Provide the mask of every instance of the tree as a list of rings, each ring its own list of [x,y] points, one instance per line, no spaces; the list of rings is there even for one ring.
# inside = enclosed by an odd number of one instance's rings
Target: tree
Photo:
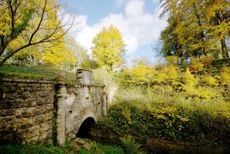
[[[52,42],[52,46],[48,48],[45,48],[41,58],[42,59],[42,63],[51,65],[55,65],[55,66],[63,69],[67,69],[69,70],[73,68],[74,66],[75,59],[73,51],[65,46],[64,38],[59,38],[61,39],[57,42]]]
[[[203,56],[218,55],[222,55],[222,58],[225,59],[229,58],[227,46],[226,41],[229,37],[230,22],[228,14],[229,10],[228,11],[229,2],[225,0],[164,0],[162,4],[164,8],[163,14],[168,12],[170,17],[168,21],[169,23],[168,27],[162,32],[162,39],[164,43],[163,53],[171,53],[171,47],[180,44],[180,48],[173,53],[180,57],[181,55],[185,59],[189,57],[197,57],[202,58]]]
[[[2,0],[0,6],[0,14],[1,12],[0,21],[0,66],[2,66],[6,61],[17,53],[20,52],[29,47],[34,46],[41,44],[62,41],[63,36],[65,35],[72,25],[71,23],[65,32],[63,29],[64,25],[63,24],[64,15],[59,20],[57,17],[57,9],[59,5],[56,1],[50,0]]]
[[[65,41],[65,47],[73,52],[75,59],[74,66],[74,70],[79,69],[84,62],[87,61],[88,61],[89,57],[88,53],[87,55],[87,50],[83,47],[73,38],[67,35],[66,34]]]
[[[94,70],[99,68],[99,66],[97,62],[98,61],[93,60],[89,58],[87,59],[86,59],[81,63],[80,67],[84,69],[90,69]]]
[[[177,24],[177,19],[172,16],[171,15],[168,19],[168,26],[161,32],[161,36],[160,38],[162,42],[163,40],[163,47],[161,51],[165,57],[176,56],[178,57],[178,64],[181,64],[185,56],[183,51],[182,53],[182,46],[179,41],[178,39],[178,35],[175,31]]]
[[[220,42],[221,46],[221,50],[223,58],[224,59],[228,59],[230,58],[229,53],[227,46],[226,40],[229,39],[230,39],[230,13],[229,9],[230,3],[228,0],[211,0],[209,1],[208,1],[206,5],[207,5],[206,17],[209,21],[209,37],[211,37],[215,40]]]
[[[96,60],[100,66],[105,67],[108,71],[112,71],[117,68],[124,64],[124,59],[123,57],[125,49],[125,45],[122,39],[122,37],[120,33],[116,27],[112,26],[111,25],[108,29],[104,28],[103,28],[101,32],[97,34],[93,40],[93,42],[94,46],[92,48],[93,56]]]
[[[14,56],[7,60],[7,63],[11,64],[24,65],[50,65],[54,66],[58,68],[66,69],[70,69],[74,67],[75,59],[73,51],[65,45],[64,37],[60,38],[58,42],[57,41],[44,44],[41,46],[35,45],[37,46],[31,46],[15,54]]]

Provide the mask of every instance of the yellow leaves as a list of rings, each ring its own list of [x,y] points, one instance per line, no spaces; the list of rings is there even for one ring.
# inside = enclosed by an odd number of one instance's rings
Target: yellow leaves
[[[22,59],[25,61],[22,63],[35,64],[39,64],[54,65],[57,67],[69,67],[74,65],[75,61],[74,55],[72,51],[68,49],[64,46],[64,42],[53,42],[51,43],[43,44],[43,46],[32,46],[23,50],[15,55],[14,58],[16,59],[20,59],[20,57],[29,57],[26,59]],[[11,42],[10,46],[13,48],[17,48],[21,45],[25,43],[23,39],[18,39],[12,42]]]
[[[189,118],[185,116],[180,115],[178,112],[176,107],[168,106],[164,107],[159,108],[161,109],[157,109],[156,108],[155,113],[153,113],[157,119],[162,120],[163,120],[165,125],[169,128],[174,126],[175,127],[174,125],[177,125],[179,130],[182,130],[183,126],[182,124],[188,122],[189,120]],[[183,123],[178,125],[178,123],[177,122]]]
[[[221,70],[221,81],[223,85],[230,85],[230,67],[228,66],[224,66]]]
[[[75,60],[74,61],[74,56],[72,52],[73,51],[68,50],[64,47],[64,43],[58,43],[60,44],[55,44],[54,46],[50,48],[45,50],[43,54],[43,62],[46,64],[50,64],[55,65],[59,67],[67,65],[73,65]]]
[[[217,86],[218,84],[218,80],[215,78],[209,75],[205,75],[202,80],[203,82],[210,86]]]
[[[164,115],[157,115],[156,118],[158,119],[167,120],[168,118]]]
[[[176,114],[177,108],[169,106],[167,107],[163,107],[159,109],[158,108],[155,112],[158,114],[160,114],[173,115],[175,112]]]
[[[178,58],[177,56],[169,56],[165,57],[165,58],[168,64],[177,64]]]
[[[163,83],[165,80],[166,82],[167,76],[164,72],[160,72],[160,70],[158,73],[154,75],[153,81],[155,81],[159,83]]]
[[[209,20],[213,17],[215,17],[217,11],[227,9],[225,8],[229,7],[229,2],[228,2],[225,0],[214,0],[209,6],[208,4],[206,15],[208,20]]]
[[[17,39],[15,39],[9,43],[8,48],[10,50],[14,50],[22,46],[23,45],[27,44],[26,43],[25,41],[26,41],[23,37],[19,36],[18,35]],[[18,55],[23,54],[25,54],[26,50],[22,50],[21,52],[23,53],[18,53]]]
[[[189,121],[189,118],[188,117],[184,117],[180,115],[176,115],[176,116],[180,121],[184,122],[184,123]]]
[[[164,87],[161,89],[158,87],[157,91],[162,94],[162,95],[171,91],[175,91],[180,93],[180,95],[184,95],[186,99],[193,100],[191,99],[204,100],[211,100],[216,98],[221,98],[223,94],[216,89],[220,82],[223,84],[230,84],[230,79],[229,75],[230,73],[229,67],[223,68],[221,72],[221,78],[219,74],[210,74],[203,72],[200,73],[206,73],[202,75],[196,74],[192,74],[189,67],[184,73],[174,65],[168,65],[159,67],[154,67],[143,64],[145,63],[140,63],[135,66],[131,68],[125,70],[123,75],[127,78],[124,78],[123,83],[127,84],[127,82],[136,85],[146,85],[149,87],[160,86]],[[207,57],[202,60],[208,66],[212,60]],[[158,103],[161,102],[161,98],[157,98]]]
[[[194,77],[191,73],[189,69],[186,69],[186,71],[183,75],[183,80],[185,84],[186,85],[192,87],[196,86],[198,83],[199,79]]]
[[[176,52],[170,54],[182,56],[185,58],[194,56],[207,55],[207,53],[214,54],[218,55],[221,50],[221,45],[220,40],[229,37],[230,29],[230,24],[229,19],[227,14],[229,10],[230,2],[226,0],[213,0],[209,1],[199,0],[174,0],[172,1],[165,1],[164,7],[168,9],[170,13],[170,18],[174,18],[174,21],[168,20],[169,25],[166,29],[170,28],[169,32],[163,31],[169,34],[169,36],[165,35],[162,39],[164,42],[164,47],[167,47],[168,50],[171,50],[169,44],[176,44],[179,49],[176,50]],[[185,55],[180,55],[177,51],[182,50],[180,53],[186,52]]]
[[[230,119],[230,111],[228,112],[221,113],[223,114],[221,115],[227,119]]]
[[[215,59],[211,56],[205,56],[201,58],[200,57],[200,62],[204,64],[205,68],[206,67],[211,64],[214,60]]]
[[[13,54],[15,56],[11,60],[16,63],[37,64],[50,64],[55,65],[59,67],[64,67],[67,65],[72,65],[75,61],[72,51],[66,49],[64,45],[64,40],[61,36],[65,33],[57,17],[57,11],[58,5],[56,1],[52,0],[47,0],[47,6],[44,0],[16,0],[10,1],[2,0],[0,7],[0,35],[5,35],[3,44],[7,45],[5,49],[4,54],[1,55],[1,59],[7,59],[9,55]],[[21,50],[15,54],[13,53],[22,47],[26,47]],[[12,5],[12,10],[14,13],[11,12],[9,5]],[[45,12],[43,12],[43,7],[44,9]]]
[[[4,2],[1,2],[0,9],[0,35],[5,35],[10,33],[10,25],[11,19],[9,13],[7,9],[7,5],[6,2],[2,1]]]
[[[151,68],[145,65],[144,63],[140,62],[134,67],[133,68],[132,70],[131,68],[132,75],[134,79],[135,82],[143,83],[148,82],[151,80],[153,73],[154,70]]]
[[[206,67],[212,63],[214,59],[213,56],[204,56],[200,58],[192,58],[191,63],[189,65],[189,71],[193,73],[196,73],[204,71]]]
[[[209,31],[208,35],[211,36],[213,36],[215,40],[219,40],[225,37],[225,35],[228,35],[230,30],[229,31],[230,27],[230,22],[228,21],[227,21],[223,20],[225,21],[220,21],[219,24],[213,25],[209,25]]]
[[[166,73],[167,74],[168,74],[167,78],[171,81],[173,82],[177,80],[179,76],[178,72],[177,67],[173,65],[170,65],[165,68],[167,68]]]
[[[213,89],[209,88],[200,87],[198,88],[193,92],[195,92],[194,95],[195,96],[199,98],[209,100],[213,98],[217,95]]]
[[[151,84],[156,82],[159,83],[165,83],[169,82],[173,83],[177,82],[177,81],[179,77],[179,73],[176,66],[172,65],[170,65],[157,69],[153,67],[147,65],[140,61],[137,65],[130,69],[126,70],[127,71],[126,73],[130,75],[132,82],[139,84]]]
[[[101,67],[105,67],[107,70],[112,71],[117,68],[124,63],[123,55],[124,49],[125,46],[120,33],[116,27],[110,26],[108,29],[104,28],[103,29],[100,33],[99,32],[93,40],[94,47],[93,45],[92,49],[94,58],[96,59],[98,63]]]
[[[189,71],[192,72],[199,72],[204,70],[204,64],[203,63],[198,60],[200,59],[196,59],[194,58],[189,66]]]
[[[197,77],[193,77],[195,76],[190,73],[189,69],[187,69],[183,76],[183,79],[184,83],[183,88],[184,90],[186,95],[191,98],[198,98],[210,100],[211,99],[218,95],[214,92],[216,91],[208,87],[198,87],[198,84],[200,79]],[[213,85],[218,85],[218,80],[210,76],[204,76],[203,80],[202,81],[210,85],[215,86]]]
[[[131,112],[130,108],[126,107],[125,106],[122,110],[121,114],[125,117],[128,122],[128,124],[132,124],[131,113]]]
[[[131,82],[138,84],[147,84],[151,85],[153,83],[160,83],[158,84],[165,83],[177,83],[179,78],[179,71],[178,71],[176,66],[172,65],[165,66],[161,68],[156,68],[146,65],[141,60],[138,64],[133,67],[129,69],[126,69],[125,72],[124,72],[129,79],[127,79]]]

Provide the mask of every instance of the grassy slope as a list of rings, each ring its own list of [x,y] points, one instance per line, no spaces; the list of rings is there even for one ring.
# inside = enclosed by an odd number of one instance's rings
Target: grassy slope
[[[15,79],[22,79],[41,80],[49,80],[53,81],[57,79],[62,72],[63,72],[65,80],[68,82],[74,82],[75,80],[75,75],[76,74],[65,71],[59,70],[59,69],[46,66],[21,66],[9,65],[5,65],[1,67],[0,68],[0,76],[7,77]]]
[[[230,135],[230,97],[229,93],[230,87],[229,82],[228,71],[221,75],[221,70],[223,66],[229,66],[229,62],[218,61],[207,67],[207,72],[191,74],[188,74],[183,71],[179,71],[176,79],[170,79],[169,77],[172,73],[159,70],[152,79],[156,82],[158,79],[158,84],[148,86],[148,84],[138,85],[132,85],[126,82],[132,79],[128,78],[125,78],[117,92],[113,105],[111,105],[107,116],[100,120],[99,121],[97,126],[100,131],[106,131],[101,133],[103,134],[111,133],[106,136],[113,138],[114,134],[121,137],[125,134],[130,134],[145,143],[148,138],[155,138],[164,139],[172,141],[182,141],[191,142],[199,144],[215,143],[222,144],[229,144]],[[136,79],[134,75],[134,80]]]

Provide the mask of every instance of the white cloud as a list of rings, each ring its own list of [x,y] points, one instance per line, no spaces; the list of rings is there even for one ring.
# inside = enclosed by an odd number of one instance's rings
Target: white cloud
[[[161,10],[156,10],[151,13],[146,12],[144,8],[145,6],[145,0],[128,0],[125,8],[124,13],[116,14],[110,14],[102,19],[92,26],[89,26],[87,22],[87,16],[79,15],[81,16],[76,16],[76,24],[74,29],[77,29],[76,35],[76,39],[81,45],[89,50],[92,46],[92,40],[95,35],[104,27],[108,27],[112,25],[116,26],[120,31],[124,40],[128,54],[136,51],[143,45],[150,44],[158,39],[160,35],[161,30],[166,26],[166,21],[158,17]],[[126,0],[114,0],[118,3],[125,1]]]
[[[144,10],[143,7],[144,9],[144,4],[145,4],[143,0],[129,0],[126,6],[125,10],[125,14],[128,16],[132,17],[136,17],[140,16],[144,14]]]
[[[87,25],[87,16],[77,16],[75,20],[79,24],[75,25],[75,29],[77,29],[76,34],[76,39],[79,44],[90,51],[90,49],[92,46],[92,42],[93,38],[99,31],[99,29]]]

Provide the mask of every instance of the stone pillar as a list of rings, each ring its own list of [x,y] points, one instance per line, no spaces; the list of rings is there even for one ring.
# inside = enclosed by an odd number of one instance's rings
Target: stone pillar
[[[92,73],[92,71],[84,69],[78,69],[77,72],[77,78],[79,83],[85,85],[93,85],[94,83]]]
[[[56,128],[56,134],[57,132],[56,140],[58,145],[64,145],[66,136],[66,132],[65,127],[66,129],[65,122],[66,124],[65,120],[66,116],[64,115],[66,114],[65,109],[65,99],[67,95],[67,93],[66,88],[64,84],[60,84],[58,88],[57,95],[57,111]]]
[[[102,115],[107,115],[108,107],[108,97],[107,93],[106,86],[103,86],[103,98],[102,102],[103,100],[102,105]]]

